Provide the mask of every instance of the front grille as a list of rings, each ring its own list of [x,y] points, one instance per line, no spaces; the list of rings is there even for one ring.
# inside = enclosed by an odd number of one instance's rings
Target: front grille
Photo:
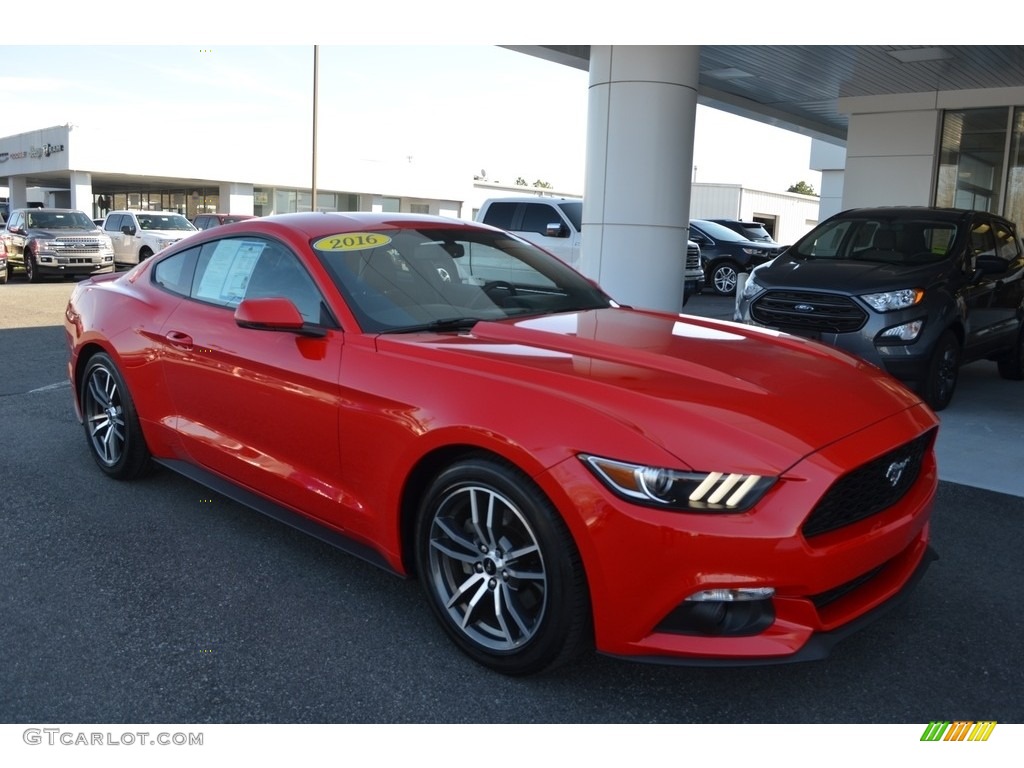
[[[923,461],[934,438],[934,429],[845,475],[832,485],[803,524],[802,533],[808,538],[823,534],[854,523],[881,512],[898,502],[917,480]]]
[[[99,253],[101,249],[101,241],[94,238],[86,238],[64,237],[54,242],[54,252],[61,255],[85,255]]]
[[[871,570],[864,574],[836,587],[816,595],[809,596],[811,601],[819,610],[852,592],[868,582],[881,572],[885,566],[884,564]]]
[[[686,270],[695,270],[701,268],[700,250],[698,245],[688,246],[686,262]]]
[[[867,321],[867,313],[850,298],[828,293],[768,290],[751,305],[750,315],[758,324],[781,329],[795,329],[828,333],[845,333],[858,331]]]

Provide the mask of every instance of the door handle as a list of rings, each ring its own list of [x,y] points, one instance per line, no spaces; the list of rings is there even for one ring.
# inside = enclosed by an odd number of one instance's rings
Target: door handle
[[[171,331],[164,335],[166,340],[171,346],[190,352],[193,348],[193,340],[191,336],[185,333],[176,331]]]

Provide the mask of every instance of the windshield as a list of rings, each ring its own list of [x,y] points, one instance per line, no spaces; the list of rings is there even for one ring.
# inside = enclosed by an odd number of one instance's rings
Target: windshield
[[[578,232],[582,231],[582,201],[560,202],[559,207],[570,221],[574,227]]]
[[[694,220],[692,223],[698,227],[707,236],[714,240],[730,242],[747,242],[750,240],[731,229],[715,222],[700,220]]]
[[[872,217],[870,218],[838,219],[824,224],[810,233],[786,253],[796,258],[845,260],[908,265],[933,263],[945,259],[951,251],[957,235],[957,226],[954,222],[929,220],[925,218],[902,218]]]
[[[178,214],[137,214],[140,229],[145,230],[178,230],[195,231],[196,229],[185,217]]]
[[[534,247],[500,232],[439,228],[398,229],[345,233],[319,238],[311,245],[364,329],[370,332],[398,332],[428,329],[453,329],[480,320],[491,320],[608,307],[612,303],[601,290],[557,259]]]
[[[27,224],[29,228],[40,229],[61,229],[92,230],[97,228],[95,224],[83,211],[34,211],[27,214]]]

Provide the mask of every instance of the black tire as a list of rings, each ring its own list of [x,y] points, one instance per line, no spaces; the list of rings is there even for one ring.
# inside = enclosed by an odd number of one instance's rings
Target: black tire
[[[139,253],[139,263],[140,263],[151,257],[153,255],[153,251],[147,247],[143,247]]]
[[[36,263],[34,255],[30,250],[27,249],[23,251],[24,263],[24,268],[27,280],[31,283],[36,283],[40,282],[41,277]]]
[[[133,401],[122,376],[111,358],[105,353],[97,353],[89,359],[82,377],[80,396],[86,440],[92,455],[100,469],[110,477],[121,480],[130,480],[147,473],[152,467],[151,456],[145,441]]]
[[[734,295],[736,289],[739,271],[737,266],[734,262],[728,261],[720,261],[713,265],[710,275],[710,286],[715,294],[722,296]]]
[[[935,411],[940,411],[949,405],[954,393],[958,377],[960,358],[960,347],[958,339],[952,331],[947,330],[940,337],[933,351],[922,387],[921,397]]]
[[[526,675],[553,668],[574,658],[592,643],[589,597],[580,555],[566,526],[549,500],[521,471],[489,458],[481,457],[458,462],[437,476],[426,493],[417,518],[416,555],[418,574],[433,612],[455,645],[481,665],[507,675]]]
[[[1024,380],[1024,325],[1023,323],[1018,333],[1015,348],[1007,352],[1005,356],[999,358],[997,362],[999,374],[1002,378],[1010,380]]]

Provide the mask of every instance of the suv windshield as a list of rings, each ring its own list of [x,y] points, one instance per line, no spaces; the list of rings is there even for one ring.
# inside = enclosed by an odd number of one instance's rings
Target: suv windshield
[[[96,225],[84,212],[71,210],[73,211],[34,211],[27,213],[27,224],[29,228],[38,229],[62,229],[91,230],[96,229]]]
[[[919,219],[877,217],[873,218],[839,219],[825,224],[813,231],[789,251],[789,255],[797,258],[843,260],[912,265],[933,263],[945,259],[951,251],[957,235],[957,227],[953,222]]]
[[[477,321],[610,307],[610,300],[602,291],[556,258],[537,248],[500,232],[425,227],[418,229],[401,229],[345,233],[319,238],[312,243],[313,249],[350,306],[365,332],[406,332],[424,330],[455,330]]]

